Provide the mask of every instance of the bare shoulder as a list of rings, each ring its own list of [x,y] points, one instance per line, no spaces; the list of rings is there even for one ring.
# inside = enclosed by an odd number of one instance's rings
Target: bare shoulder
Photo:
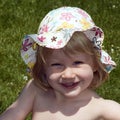
[[[97,99],[98,106],[102,117],[105,119],[110,120],[120,120],[120,104],[112,100],[109,100],[101,98],[102,99]]]
[[[107,106],[103,108],[106,110],[116,110],[117,111],[118,109],[120,113],[120,104],[115,101],[106,99],[100,99],[99,101],[100,105],[105,106]]]
[[[30,79],[24,88],[23,91],[26,90],[32,90],[34,92],[35,89],[36,91],[36,85],[35,87],[34,80],[32,78],[31,81]]]
[[[19,95],[26,94],[31,94],[34,98],[39,92],[40,94],[43,90],[35,84],[34,80],[32,79],[30,80],[29,80],[27,84],[25,86],[21,92],[21,94]]]

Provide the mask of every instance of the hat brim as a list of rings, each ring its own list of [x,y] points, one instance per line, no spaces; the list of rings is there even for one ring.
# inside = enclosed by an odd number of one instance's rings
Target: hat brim
[[[33,67],[35,62],[36,62],[36,49],[34,48],[35,44],[38,44],[40,46],[49,48],[54,49],[58,49],[62,48],[67,44],[71,37],[74,32],[79,31],[81,30],[77,29],[74,29],[70,30],[64,29],[63,30],[54,32],[48,32],[41,34],[36,34],[26,35],[23,40],[21,51],[21,55],[26,64],[31,68]],[[101,49],[103,40],[104,38],[104,34],[101,28],[100,28],[96,26],[95,26],[91,28],[86,30],[87,31],[82,31],[88,38],[92,43],[93,41],[94,46],[98,49],[102,51]],[[101,62],[105,64],[105,65],[109,65],[114,66],[116,65],[114,61],[111,60],[106,62],[104,58],[109,56],[111,58],[108,54],[104,51],[101,56]]]

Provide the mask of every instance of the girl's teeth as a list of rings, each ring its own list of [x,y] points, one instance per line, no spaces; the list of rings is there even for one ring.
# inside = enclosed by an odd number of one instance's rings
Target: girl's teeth
[[[67,86],[72,85],[75,83],[68,83],[65,85],[69,85]]]
[[[74,84],[75,83],[62,83],[63,85],[70,86]]]
[[[79,82],[75,82],[77,83],[63,83],[61,84],[65,87],[76,87],[77,86]]]

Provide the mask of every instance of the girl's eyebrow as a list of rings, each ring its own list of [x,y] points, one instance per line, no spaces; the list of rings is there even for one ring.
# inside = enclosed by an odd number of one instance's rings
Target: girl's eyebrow
[[[59,59],[49,59],[51,60],[48,60],[48,63],[52,64],[50,63],[56,63],[62,61]]]
[[[55,59],[55,61],[60,59],[54,58],[50,58],[52,59],[48,59],[52,61],[53,60],[54,61]]]

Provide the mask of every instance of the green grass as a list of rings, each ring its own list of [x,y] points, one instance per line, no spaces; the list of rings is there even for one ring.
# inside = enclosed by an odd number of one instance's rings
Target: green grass
[[[120,48],[120,39],[119,41],[120,33],[119,34],[120,26],[120,22],[119,24],[120,16],[119,14],[120,8],[119,0],[0,0],[0,113],[2,113],[16,98],[27,81],[25,80],[27,75],[26,70],[26,66],[22,60],[20,54],[21,39],[22,39],[24,35],[33,33],[37,33],[37,30],[40,22],[45,15],[49,11],[55,8],[63,6],[75,6],[80,7],[87,11],[92,17],[95,23],[103,29],[105,33],[105,37],[104,46],[111,56],[113,57],[117,64],[117,68],[110,74],[110,80],[103,84],[97,91],[101,96],[105,98],[112,99],[120,103]]]

